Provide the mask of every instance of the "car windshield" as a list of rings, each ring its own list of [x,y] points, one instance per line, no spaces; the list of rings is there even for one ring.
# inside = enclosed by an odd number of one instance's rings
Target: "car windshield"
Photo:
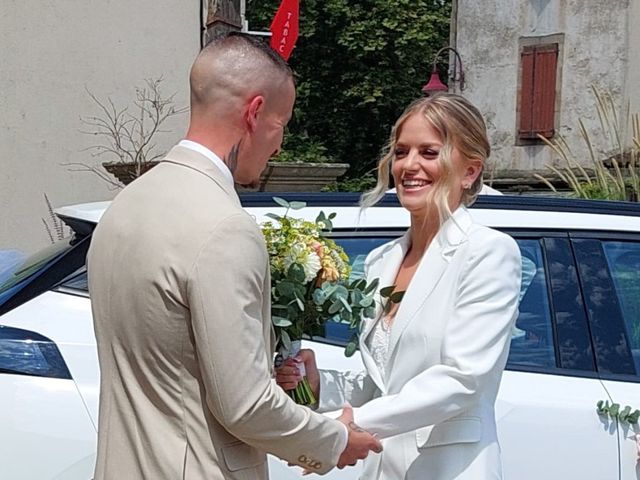
[[[50,262],[67,251],[72,248],[74,237],[68,237],[52,244],[40,250],[28,257],[15,250],[0,251],[0,295],[39,271]]]

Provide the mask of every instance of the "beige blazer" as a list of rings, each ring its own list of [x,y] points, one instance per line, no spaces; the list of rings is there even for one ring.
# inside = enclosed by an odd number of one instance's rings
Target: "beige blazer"
[[[510,336],[517,314],[521,264],[519,248],[513,239],[504,234],[474,223],[466,209],[461,206],[443,226],[423,257],[396,314],[392,328],[385,377],[378,369],[369,350],[369,339],[380,314],[365,323],[361,337],[360,349],[366,371],[357,373],[324,371],[321,376],[321,410],[334,409],[348,401],[359,408],[354,410],[356,423],[383,438],[384,451],[365,460],[363,479],[470,480],[500,479],[501,467],[496,431],[494,405],[510,343]],[[410,245],[410,237],[408,232],[404,237],[379,247],[368,256],[366,263],[368,279],[379,278],[381,287],[393,285],[400,265]]]
[[[96,480],[147,480],[208,479],[259,480],[268,478],[266,452],[323,474],[336,465],[344,428],[338,423],[294,404],[272,379],[273,332],[270,320],[270,282],[268,258],[262,234],[255,221],[242,209],[234,189],[206,157],[179,146],[172,149],[163,162],[121,191],[96,227],[88,257],[88,274],[101,374]]]

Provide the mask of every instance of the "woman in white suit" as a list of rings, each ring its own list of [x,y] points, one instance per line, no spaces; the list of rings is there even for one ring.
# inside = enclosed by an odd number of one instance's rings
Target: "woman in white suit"
[[[400,202],[411,214],[411,227],[403,237],[371,251],[365,262],[368,280],[380,278],[380,288],[393,285],[396,291],[405,293],[401,301],[385,309],[380,297],[377,316],[364,322],[360,337],[360,350],[366,370],[362,372],[318,371],[311,351],[303,351],[299,361],[305,361],[307,376],[318,396],[320,410],[335,410],[349,402],[354,408],[355,424],[383,438],[384,452],[366,458],[362,480],[480,480],[501,478],[500,450],[496,432],[494,405],[509,348],[510,337],[517,314],[521,261],[518,245],[509,236],[475,223],[466,209],[482,188],[482,170],[490,151],[485,124],[478,110],[463,97],[452,94],[442,94],[413,102],[395,124],[391,134],[389,150],[379,162],[377,187],[362,198],[365,207],[379,200],[388,187],[389,173],[393,176]],[[285,390],[294,387],[300,378],[296,363],[290,361],[278,370],[277,381]]]

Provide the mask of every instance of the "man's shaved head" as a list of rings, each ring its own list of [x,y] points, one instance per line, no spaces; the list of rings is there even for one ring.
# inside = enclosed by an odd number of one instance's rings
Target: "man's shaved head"
[[[203,49],[196,59],[191,70],[190,79],[192,112],[228,113],[237,109],[248,97],[258,94],[264,95],[266,99],[284,83],[293,81],[292,71],[283,59],[261,39],[247,35],[235,33],[212,42]]]
[[[191,100],[191,117],[186,139],[196,142],[214,152],[228,167],[237,183],[244,185],[256,184],[269,158],[278,153],[282,144],[285,128],[291,117],[295,99],[295,88],[292,71],[281,57],[265,43],[258,38],[240,34],[232,34],[215,41],[205,47],[196,58],[190,74]]]

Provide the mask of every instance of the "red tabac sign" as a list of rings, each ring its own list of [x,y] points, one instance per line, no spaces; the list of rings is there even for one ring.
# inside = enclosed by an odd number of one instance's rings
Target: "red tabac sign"
[[[283,0],[272,22],[270,29],[272,33],[271,42],[271,47],[275,50],[286,60],[288,60],[294,48],[298,37],[299,29],[299,0]]]

